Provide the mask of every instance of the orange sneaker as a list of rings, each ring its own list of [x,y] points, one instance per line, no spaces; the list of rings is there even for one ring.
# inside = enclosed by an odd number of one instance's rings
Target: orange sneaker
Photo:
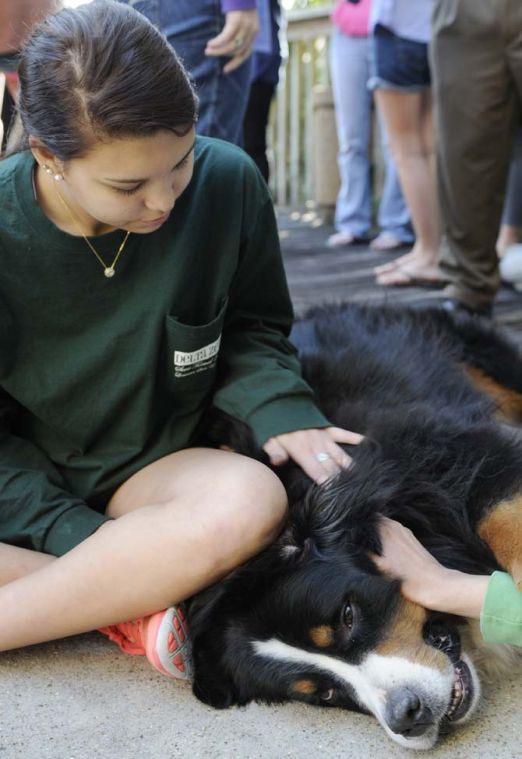
[[[132,621],[109,626],[97,629],[118,645],[122,651],[135,655],[145,655],[153,667],[168,677],[185,680],[191,679],[192,669],[191,644],[187,628],[185,617],[181,608],[173,606],[163,611]]]

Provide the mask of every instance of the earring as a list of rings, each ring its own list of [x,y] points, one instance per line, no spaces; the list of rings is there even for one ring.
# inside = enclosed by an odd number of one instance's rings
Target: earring
[[[43,164],[42,167],[45,171],[47,173],[53,176],[54,181],[59,181],[63,179],[63,175],[58,173],[54,174],[53,175],[53,171],[47,164]]]

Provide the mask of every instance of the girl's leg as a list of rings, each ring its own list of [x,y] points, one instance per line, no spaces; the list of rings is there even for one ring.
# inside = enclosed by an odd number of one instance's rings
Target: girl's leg
[[[53,556],[35,551],[0,543],[0,586],[5,585],[12,581],[38,570],[57,559]]]
[[[438,264],[440,240],[440,233],[433,146],[431,119],[431,97],[429,92],[408,93],[378,88],[376,92],[376,101],[387,128],[391,149],[399,174],[404,195],[409,206],[416,235],[416,243],[411,253],[391,265],[376,269],[380,284],[408,284],[409,279],[421,279],[427,281],[439,281]]]
[[[276,537],[285,516],[286,494],[278,478],[260,463],[237,454],[207,449],[192,449],[172,454],[146,467],[128,480],[113,496],[107,510],[115,519],[102,525],[96,532],[68,553],[0,587],[0,650],[7,650],[83,632],[154,613],[186,598],[223,576],[260,550]]]
[[[341,185],[336,205],[335,220],[335,227],[346,239],[367,237],[371,226],[371,200],[369,152],[371,117],[371,96],[367,89],[367,84],[369,76],[368,39],[347,36],[339,31],[335,31],[331,42],[331,67],[337,131],[339,144],[338,163],[341,181]],[[333,235],[330,239],[330,244],[335,247],[337,239],[343,240],[339,235]]]

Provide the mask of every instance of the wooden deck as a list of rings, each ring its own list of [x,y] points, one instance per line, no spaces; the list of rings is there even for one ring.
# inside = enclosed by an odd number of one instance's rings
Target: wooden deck
[[[379,254],[372,251],[366,246],[357,246],[342,250],[332,250],[326,247],[326,239],[333,230],[322,222],[314,211],[294,212],[279,209],[278,216],[282,248],[292,298],[297,316],[312,305],[345,301],[384,304],[436,305],[442,296],[442,288],[401,287],[387,288],[377,285],[373,273],[373,268],[404,252]],[[497,296],[494,307],[494,322],[510,330],[517,342],[522,346],[522,294],[504,286]]]

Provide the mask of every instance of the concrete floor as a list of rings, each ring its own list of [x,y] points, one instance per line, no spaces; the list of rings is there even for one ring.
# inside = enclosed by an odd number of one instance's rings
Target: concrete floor
[[[390,741],[375,720],[363,715],[296,704],[272,707],[253,704],[246,708],[215,711],[202,705],[192,696],[190,687],[174,683],[155,672],[143,658],[125,655],[99,633],[85,635],[4,654],[0,657],[0,759],[11,759],[209,759],[299,759],[310,756],[325,759],[353,759],[406,757],[412,754]],[[522,679],[514,677],[487,691],[482,709],[473,722],[442,740],[429,755],[437,758],[468,759],[519,759],[522,755]]]

